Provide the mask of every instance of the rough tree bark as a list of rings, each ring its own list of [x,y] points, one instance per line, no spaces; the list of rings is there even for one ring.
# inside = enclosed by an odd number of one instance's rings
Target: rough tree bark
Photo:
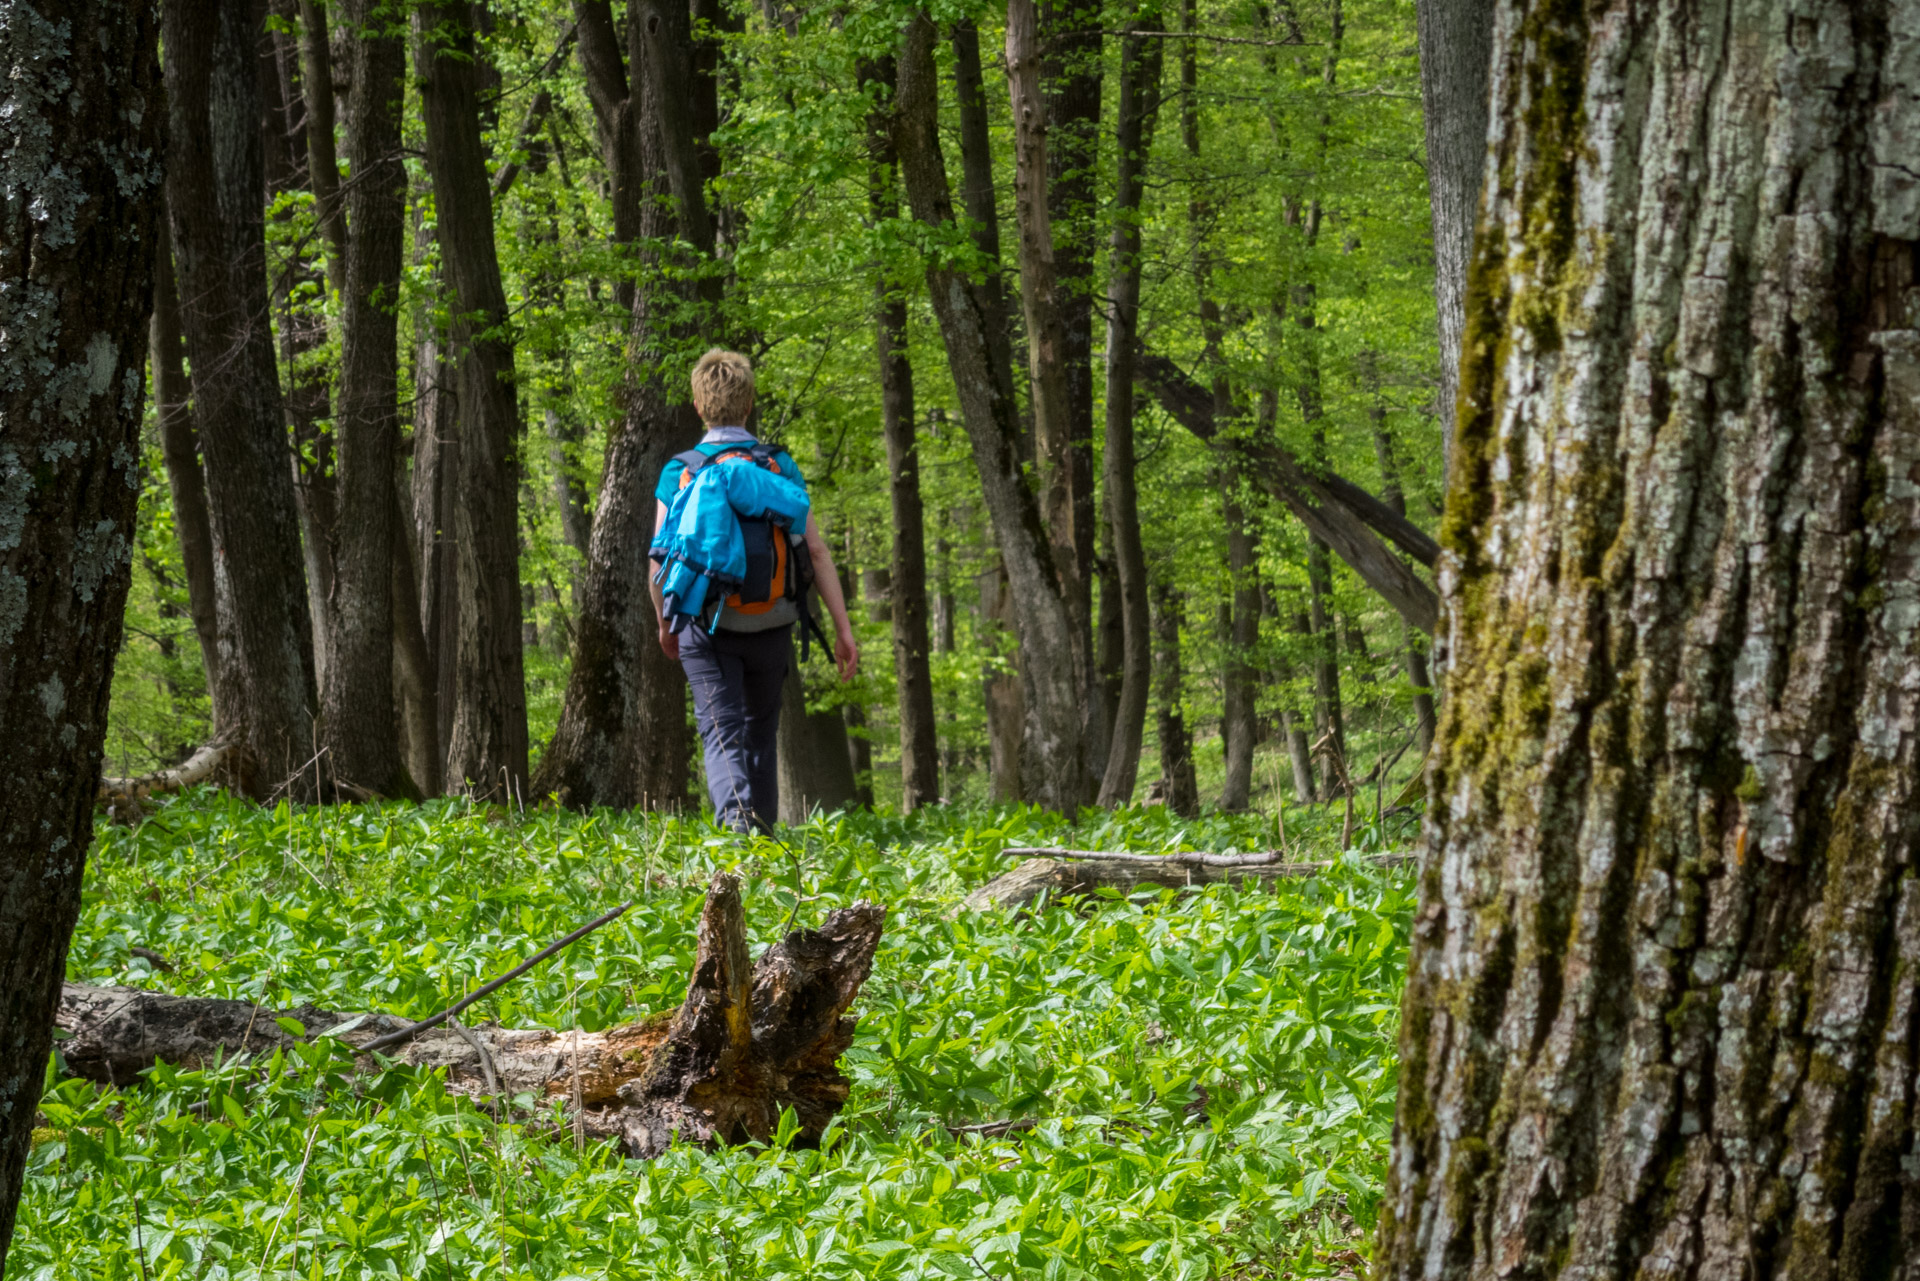
[[[1435,265],[1435,287],[1440,349],[1440,378],[1436,409],[1442,428],[1442,475],[1450,458],[1455,419],[1468,268],[1487,157],[1489,76],[1496,0],[1417,0],[1416,7]]]
[[[687,726],[685,677],[678,663],[666,657],[655,640],[657,622],[647,581],[655,509],[653,490],[664,462],[699,439],[699,424],[689,405],[640,364],[655,364],[667,335],[661,318],[664,284],[652,280],[645,291],[636,287],[638,272],[616,283],[616,295],[629,309],[630,376],[625,386],[623,412],[608,445],[575,619],[572,667],[555,738],[544,753],[535,791],[581,809],[599,805],[675,810],[688,804],[692,742]],[[578,49],[603,155],[612,183],[613,239],[626,246],[676,235],[658,113],[650,105],[662,88],[651,80],[637,22],[627,26],[627,51],[607,0],[576,3]],[[704,192],[696,181],[690,194],[704,202]]]
[[[129,580],[149,321],[152,308],[165,122],[158,55],[159,17],[151,6],[77,0],[49,13],[16,4],[1,21],[0,197],[8,233],[0,243],[0,496],[0,756],[0,1272],[4,1272],[90,840],[111,681]]]
[[[1920,126],[1920,11],[1914,6],[1504,3],[1495,20],[1490,182],[1468,290],[1460,417],[1444,538],[1447,672],[1401,1036],[1403,1072],[1374,1274],[1392,1277],[1910,1278],[1920,1251],[1915,1052],[1920,1036],[1920,484],[1920,186],[1911,167]]]
[[[1200,811],[1191,735],[1184,721],[1180,637],[1184,604],[1182,595],[1167,576],[1161,576],[1152,583],[1151,609],[1154,640],[1154,693],[1161,774],[1161,789],[1166,807],[1182,818],[1196,817]]]
[[[264,175],[252,5],[242,0],[180,0],[164,9],[168,124],[167,199],[214,540],[215,583],[223,636],[219,667],[226,732],[241,746],[235,758],[241,790],[260,797],[298,774],[311,755],[315,686],[306,581],[270,327],[264,241]]]
[[[453,516],[458,604],[455,702],[447,750],[446,783],[480,796],[523,797],[526,792],[528,753],[518,549],[518,410],[513,348],[495,244],[490,183],[481,133],[480,68],[469,11],[463,6],[430,0],[418,6],[416,59],[441,254],[457,308],[451,331],[459,355],[458,486]]]
[[[960,202],[971,239],[982,255],[987,273],[980,286],[989,323],[989,341],[995,369],[1013,370],[1013,319],[1002,272],[996,180],[992,153],[991,134],[977,26],[971,18],[962,18],[951,23],[951,45],[961,167]],[[1032,441],[1022,422],[1021,457],[1032,457]]]
[[[153,227],[156,250],[154,307],[150,334],[153,394],[176,534],[180,545],[189,600],[189,611],[200,647],[216,731],[222,724],[219,636],[215,594],[213,544],[205,483],[190,405],[190,392],[170,239],[164,216]]]
[[[789,825],[804,823],[815,809],[830,812],[855,806],[859,790],[846,722],[838,706],[811,712],[807,710],[804,674],[797,660],[789,669],[784,689],[777,744],[778,820]]]
[[[1123,805],[1131,800],[1138,771],[1153,669],[1148,577],[1140,519],[1134,455],[1134,374],[1141,278],[1141,207],[1143,179],[1159,104],[1162,60],[1160,40],[1129,34],[1123,39],[1116,130],[1116,168],[1107,306],[1104,479],[1122,624],[1121,689],[1110,723],[1105,769],[1097,800],[1101,806]],[[1157,4],[1142,5],[1134,24],[1137,30],[1158,31],[1161,18]]]
[[[1059,317],[1062,367],[1066,397],[1065,475],[1077,597],[1087,602],[1090,619],[1098,521],[1094,462],[1093,343],[1094,257],[1097,238],[1099,157],[1103,59],[1102,6],[1094,0],[1046,0],[1038,14],[1039,83],[1045,106],[1046,204],[1053,235],[1054,308]],[[1098,721],[1101,739],[1092,755],[1104,761],[1110,727],[1104,714]]]
[[[663,1154],[675,1139],[709,1145],[767,1141],[776,1133],[783,1109],[794,1110],[801,1144],[817,1142],[848,1096],[849,1083],[836,1064],[851,1043],[856,1021],[847,1012],[868,975],[884,927],[884,909],[865,902],[830,913],[819,929],[793,930],[750,963],[738,880],[717,873],[703,906],[687,996],[677,1011],[594,1033],[440,1025],[386,1052],[407,1063],[444,1071],[452,1091],[479,1097],[527,1094],[574,1104],[587,1137],[618,1139],[629,1155],[646,1160]],[[312,1037],[360,1018],[339,1040],[356,1047],[405,1024],[388,1015],[350,1016],[307,1007],[278,1013],[235,1000],[178,997],[146,991],[68,983],[59,993],[59,1025],[73,1037],[62,1046],[69,1066],[78,1076],[124,1086],[157,1061],[196,1068],[239,1053],[272,1054],[301,1041],[275,1020],[290,1016]]]
[[[334,294],[345,300],[351,287],[348,277],[349,211],[341,193],[336,146],[335,91],[327,7],[316,0],[299,0],[300,60],[306,112],[305,127],[309,184],[326,250],[327,283]],[[364,7],[342,2],[349,26],[364,17]],[[358,64],[352,52],[349,58],[357,63],[349,72],[350,117]],[[350,50],[363,31],[354,25],[345,39]],[[349,140],[349,158],[352,163],[352,144]]]
[[[400,756],[394,689],[394,560],[401,531],[396,528],[395,461],[398,442],[398,308],[408,182],[400,151],[406,52],[402,40],[381,24],[370,0],[343,0],[349,63],[347,149],[353,180],[343,198],[349,235],[344,266],[341,373],[336,422],[338,523],[331,541],[335,563],[331,638],[324,694],[325,736],[333,775],[375,793],[392,796],[419,795]],[[328,86],[312,82],[310,73],[308,99],[327,96]]]
[[[1092,485],[1090,445],[1075,458],[1067,345],[1050,214],[1050,177],[1046,103],[1042,92],[1040,42],[1035,0],[1008,0],[1005,52],[1014,132],[1014,188],[1021,298],[1027,337],[1029,399],[1033,415],[1035,442],[1044,473],[1043,514],[1084,667],[1091,642],[1091,568],[1093,556]],[[1080,528],[1083,507],[1086,529]]]
[[[890,616],[899,711],[903,813],[939,800],[938,742],[931,674],[925,528],[921,494],[912,366],[907,351],[907,304],[896,282],[886,278],[884,271],[876,282],[876,341],[882,396],[883,429],[888,457],[893,531]],[[876,224],[897,217],[896,162],[890,128],[891,103],[877,102],[868,119],[869,215]],[[889,57],[862,64],[862,78],[890,99],[896,79],[895,61]]]
[[[1012,589],[1026,719],[1022,747],[1022,784],[1028,800],[1069,815],[1091,796],[1085,729],[1091,688],[1088,654],[1078,641],[1072,605],[1058,571],[1036,499],[1025,483],[1018,451],[1020,427],[1009,370],[997,363],[989,337],[990,300],[986,291],[943,256],[931,256],[925,270],[985,499]],[[895,129],[903,182],[915,218],[939,234],[954,224],[939,136],[932,21],[919,11],[907,26],[900,59]]]

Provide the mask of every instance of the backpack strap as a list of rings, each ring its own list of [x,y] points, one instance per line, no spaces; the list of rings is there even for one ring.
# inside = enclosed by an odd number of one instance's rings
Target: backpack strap
[[[674,455],[673,460],[681,463],[684,467],[686,476],[689,481],[702,469],[707,465],[710,460],[708,456],[696,448]]]

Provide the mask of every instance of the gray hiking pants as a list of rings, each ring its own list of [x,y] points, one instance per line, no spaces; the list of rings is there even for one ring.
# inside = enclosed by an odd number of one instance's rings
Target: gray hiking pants
[[[696,719],[703,741],[707,786],[716,815],[723,824],[743,833],[755,822],[769,826],[778,818],[777,733],[784,684],[792,661],[791,626],[749,633],[720,630],[709,634],[695,625],[680,635],[681,662],[693,691]]]

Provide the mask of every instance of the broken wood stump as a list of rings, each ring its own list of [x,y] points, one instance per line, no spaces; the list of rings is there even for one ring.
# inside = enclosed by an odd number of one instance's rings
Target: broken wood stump
[[[865,902],[830,913],[819,929],[793,930],[750,965],[738,880],[719,873],[711,880],[698,927],[696,956],[686,998],[679,1010],[598,1032],[441,1025],[421,1033],[392,1054],[402,1062],[445,1071],[450,1089],[473,1096],[531,1094],[563,1101],[589,1138],[619,1138],[630,1155],[652,1159],[678,1138],[707,1145],[771,1139],[784,1109],[795,1111],[801,1144],[815,1142],[847,1099],[849,1083],[836,1062],[852,1041],[856,1020],[846,1013],[870,972],[886,910]],[[339,1040],[355,1048],[410,1023],[389,1015],[347,1015],[310,1007],[272,1012],[245,1002],[68,983],[55,1022],[71,1037],[60,1046],[70,1070],[92,1080],[124,1086],[157,1061],[195,1068],[238,1053],[261,1054],[340,1029]],[[303,1027],[304,1039],[281,1029],[276,1018],[293,1018]]]
[[[1024,908],[1045,893],[1050,897],[1089,896],[1107,888],[1127,895],[1143,887],[1187,889],[1219,883],[1238,883],[1251,877],[1267,884],[1316,875],[1331,866],[1328,862],[1296,862],[1279,853],[1219,854],[1188,852],[1160,855],[1038,847],[1005,849],[1007,856],[1028,856],[1020,864],[970,893],[963,903],[963,910],[982,911]],[[1413,861],[1411,854],[1370,855],[1368,860],[1389,867]]]

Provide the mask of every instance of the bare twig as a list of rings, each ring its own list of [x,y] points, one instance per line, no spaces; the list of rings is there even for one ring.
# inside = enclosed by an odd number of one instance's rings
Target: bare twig
[[[402,1044],[423,1032],[439,1025],[526,972],[572,943],[622,915],[632,906],[633,900],[629,900],[544,948],[505,974],[493,979],[450,1007],[426,1019],[363,1044],[360,1052],[371,1052]]]

